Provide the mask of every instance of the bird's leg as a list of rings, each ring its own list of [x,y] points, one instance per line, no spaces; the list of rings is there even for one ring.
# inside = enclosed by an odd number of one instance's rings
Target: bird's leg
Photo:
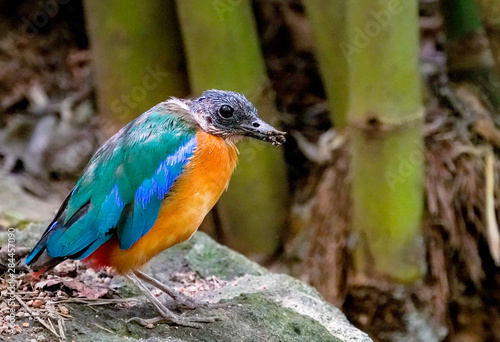
[[[137,277],[155,287],[169,295],[176,303],[180,308],[194,309],[202,307],[217,308],[223,307],[224,305],[216,303],[210,303],[198,301],[179,292],[172,289],[165,284],[141,271],[135,269],[134,273]]]
[[[125,275],[125,276],[141,290],[154,306],[160,315],[162,317],[158,317],[150,319],[145,319],[134,317],[128,321],[138,321],[142,325],[152,324],[161,322],[172,323],[177,325],[198,328],[202,327],[201,323],[208,323],[215,322],[217,318],[210,317],[206,318],[202,317],[185,317],[182,315],[177,315],[166,307],[156,298],[139,278],[136,274],[130,273]]]
[[[135,269],[134,273],[137,277],[155,287],[166,293],[175,300],[177,300],[181,295],[181,294],[175,291],[165,284],[141,271]]]

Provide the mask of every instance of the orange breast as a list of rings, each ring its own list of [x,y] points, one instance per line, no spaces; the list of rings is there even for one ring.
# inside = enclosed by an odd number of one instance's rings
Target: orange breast
[[[201,131],[196,134],[197,142],[197,147],[191,161],[187,164],[183,173],[176,181],[168,197],[162,204],[157,220],[149,232],[141,238],[130,248],[121,251],[116,240],[110,241],[101,247],[89,257],[92,264],[92,258],[98,264],[111,266],[121,273],[138,268],[157,254],[166,249],[189,238],[197,230],[205,216],[215,204],[228,185],[232,173],[236,165],[237,159],[237,149],[232,143],[227,143],[222,139]]]

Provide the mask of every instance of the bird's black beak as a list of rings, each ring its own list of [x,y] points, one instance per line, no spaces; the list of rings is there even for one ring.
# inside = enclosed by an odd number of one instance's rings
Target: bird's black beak
[[[243,131],[245,136],[247,136],[258,139],[263,141],[270,142],[274,145],[279,146],[286,141],[285,134],[287,133],[279,131],[259,118],[258,118],[247,124],[242,124],[241,127]]]

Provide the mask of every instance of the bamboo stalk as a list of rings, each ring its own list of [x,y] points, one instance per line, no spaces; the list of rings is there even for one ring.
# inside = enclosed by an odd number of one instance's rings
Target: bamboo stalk
[[[176,2],[186,54],[190,82],[194,93],[198,95],[204,90],[214,88],[242,92],[255,104],[262,118],[276,125],[274,101],[271,92],[260,47],[250,1],[238,1],[234,2],[193,0],[187,1],[180,0]],[[239,250],[272,253],[276,247],[286,219],[287,195],[287,186],[284,161],[281,151],[272,146],[254,141],[243,141],[238,144],[240,152],[239,165],[231,181],[228,191],[222,197],[220,203],[223,223],[227,226],[233,246]]]
[[[497,72],[500,72],[500,0],[479,0],[479,2],[483,24],[486,30],[496,62]]]
[[[424,254],[421,221],[423,206],[423,162],[422,119],[423,113],[418,65],[419,48],[418,43],[418,4],[416,0],[381,2],[369,0],[347,1],[348,42],[344,45],[349,67],[349,99],[348,123],[352,130],[351,134],[353,219],[353,226],[358,238],[354,256],[356,270],[375,277],[387,277],[400,282],[411,282],[423,277]]]
[[[99,111],[113,125],[106,133],[111,133],[152,106],[172,96],[184,96],[188,94],[187,78],[183,65],[183,54],[173,1],[139,1],[123,0],[95,1],[87,0],[85,4],[86,16],[94,60],[97,82]]]
[[[448,60],[448,73],[452,81],[457,82],[465,81],[474,84],[479,90],[485,94],[497,112],[500,112],[500,79],[491,46],[482,23],[480,9],[476,0],[443,0],[442,5],[445,21],[446,41],[446,45]]]
[[[315,42],[316,55],[326,91],[331,113],[331,117],[336,129],[341,129],[345,127],[347,122],[347,109],[349,92],[348,81],[348,61],[344,55],[344,48],[347,41],[346,30],[347,21],[346,12],[346,1],[312,0],[303,2],[304,4],[312,30]]]

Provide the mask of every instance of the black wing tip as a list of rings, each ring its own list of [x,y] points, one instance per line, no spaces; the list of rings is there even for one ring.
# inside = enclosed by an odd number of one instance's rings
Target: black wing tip
[[[30,260],[26,264],[32,270],[35,272],[43,272],[50,269],[54,267],[66,259],[62,257],[54,258],[50,257],[47,252],[46,248],[43,248]]]

